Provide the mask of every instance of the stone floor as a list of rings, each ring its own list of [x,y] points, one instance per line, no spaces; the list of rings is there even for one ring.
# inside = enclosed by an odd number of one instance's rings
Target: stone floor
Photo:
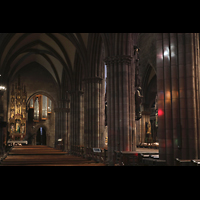
[[[57,150],[53,148],[45,146],[39,145],[32,146],[26,145],[28,146],[17,146],[13,147],[6,158],[1,162],[0,166],[105,166],[104,164],[100,163],[96,163],[92,160],[90,161],[86,159],[76,156],[71,155],[67,155],[66,152],[62,152],[61,150]]]

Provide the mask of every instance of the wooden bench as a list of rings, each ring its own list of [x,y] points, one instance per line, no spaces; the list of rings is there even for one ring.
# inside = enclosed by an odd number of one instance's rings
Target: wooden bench
[[[191,160],[192,164],[192,166],[200,166],[200,159],[193,159],[195,160]]]
[[[119,165],[122,166],[141,166],[145,165],[150,166],[165,166],[166,164],[166,160],[163,160],[159,159],[159,153],[139,153],[135,151],[121,151],[120,154],[120,158]],[[116,151],[115,152],[116,155],[120,152]]]
[[[142,158],[142,163],[141,161],[142,165],[147,166],[166,166],[167,164],[166,165],[166,160],[162,160],[157,158],[148,157],[150,158]]]
[[[70,153],[74,155],[83,157],[84,153],[84,147],[79,145],[72,145],[71,148],[71,152]]]
[[[115,166],[119,166],[119,164],[121,161],[120,162],[121,158],[121,154],[120,151],[116,151],[115,149],[114,153],[114,157],[113,162]]]
[[[122,166],[136,166],[140,163],[139,162],[138,152],[134,151],[120,151],[120,160],[119,165]]]
[[[86,148],[85,157],[89,160],[94,160],[96,162],[101,162],[105,164],[107,161],[107,150],[108,152],[107,148],[95,148],[101,150],[98,152],[93,151],[93,148],[86,147],[88,148]]]
[[[92,148],[88,147],[86,148],[83,146],[76,145],[72,145],[71,148],[71,154],[85,158],[88,160],[94,160],[96,162],[100,162],[105,164],[107,161],[107,154],[108,150],[107,147],[101,148]],[[100,149],[100,151],[98,152],[94,152],[93,149]]]

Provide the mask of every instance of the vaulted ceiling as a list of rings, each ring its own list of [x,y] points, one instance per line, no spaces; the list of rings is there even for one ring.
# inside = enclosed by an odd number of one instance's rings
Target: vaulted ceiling
[[[60,85],[62,78],[62,73],[64,69],[68,72],[69,76],[74,73],[74,62],[76,53],[79,55],[80,59],[83,63],[87,55],[86,51],[88,39],[88,33],[9,33],[3,35],[4,39],[1,41],[0,48],[0,73],[5,74],[7,77],[12,78],[18,70],[30,63],[37,62],[49,71],[59,85]]]

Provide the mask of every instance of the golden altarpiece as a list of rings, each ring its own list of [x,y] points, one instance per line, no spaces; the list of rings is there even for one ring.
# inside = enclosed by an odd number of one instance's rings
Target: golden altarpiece
[[[10,102],[10,119],[9,124],[10,140],[13,141],[23,141],[26,134],[26,100],[27,96],[26,87],[22,84],[20,84],[20,75],[18,78],[18,83],[13,84],[12,86]]]

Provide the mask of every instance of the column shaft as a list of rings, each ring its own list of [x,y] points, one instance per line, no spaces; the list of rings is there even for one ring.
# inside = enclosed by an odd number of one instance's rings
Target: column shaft
[[[71,123],[70,132],[70,139],[71,137],[70,144],[71,146],[82,145],[83,145],[84,141],[84,125],[83,127],[84,115],[83,98],[83,92],[81,91],[76,90],[71,92],[71,102],[70,111],[71,109],[70,116],[70,125]]]
[[[84,103],[85,101],[84,108],[85,117],[84,126],[85,142],[84,144],[85,148],[88,147],[94,148],[95,147],[102,147],[103,127],[101,123],[99,122],[103,121],[99,118],[104,118],[104,116],[101,116],[102,112],[102,104],[105,105],[105,104],[104,100],[102,103],[102,78],[98,77],[92,77],[84,79],[85,85],[85,90],[84,88],[85,93],[84,98]]]
[[[157,34],[157,80],[158,102],[158,136],[160,145],[159,149],[160,159],[166,159],[168,165],[173,165],[176,157],[184,159],[191,159],[198,158],[199,144],[199,124],[198,126],[199,118],[199,65],[198,50],[199,48],[198,35],[194,33],[165,33],[161,34]]]
[[[134,68],[131,63],[132,57],[122,55],[124,56],[117,56],[109,57],[105,59],[107,66],[107,100],[108,114],[107,112],[108,118],[108,153],[110,165],[112,165],[114,153],[115,150],[120,151],[128,151],[135,150],[136,143],[135,138],[136,140],[135,127],[135,116],[133,111],[135,111],[134,90],[136,89],[133,87],[134,79],[134,75],[135,71],[130,68]]]

